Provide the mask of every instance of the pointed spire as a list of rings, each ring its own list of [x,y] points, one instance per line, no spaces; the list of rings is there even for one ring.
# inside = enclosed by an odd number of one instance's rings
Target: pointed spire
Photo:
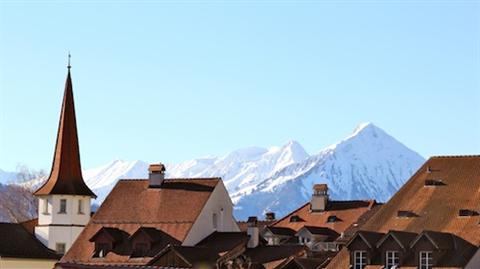
[[[88,187],[83,180],[81,168],[77,130],[72,83],[70,72],[70,53],[69,55],[68,71],[65,86],[63,101],[60,118],[57,136],[56,145],[51,173],[47,181],[35,193],[35,195],[65,194],[72,195],[81,195],[97,197]]]

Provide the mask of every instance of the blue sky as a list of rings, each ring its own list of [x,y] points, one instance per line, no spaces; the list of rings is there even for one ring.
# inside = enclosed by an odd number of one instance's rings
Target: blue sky
[[[446,154],[480,154],[480,3],[475,1],[341,2],[241,2],[157,2],[153,1],[127,2],[104,1],[97,5],[93,1],[61,3],[50,1],[41,3],[9,1],[0,3],[0,169],[13,170],[20,162],[36,169],[50,169],[66,72],[66,54],[72,52],[72,73],[83,167],[91,168],[114,159],[177,162],[209,154],[219,155],[240,147],[281,145],[291,138],[298,141],[312,154],[349,134],[359,122],[371,121],[423,156]]]

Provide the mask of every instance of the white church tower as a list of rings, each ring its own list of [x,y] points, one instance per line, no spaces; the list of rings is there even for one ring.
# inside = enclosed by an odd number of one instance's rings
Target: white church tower
[[[81,168],[76,122],[72,84],[70,72],[71,67],[69,63],[61,112],[52,169],[48,179],[34,194],[39,198],[38,217],[38,224],[35,228],[35,235],[43,244],[61,254],[65,253],[71,246],[90,219],[91,205],[91,199],[96,197],[83,180]]]

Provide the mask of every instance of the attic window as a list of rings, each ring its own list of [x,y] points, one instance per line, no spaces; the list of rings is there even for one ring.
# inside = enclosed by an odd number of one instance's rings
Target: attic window
[[[442,180],[438,179],[426,179],[424,185],[425,186],[441,186],[445,185]]]
[[[400,218],[408,218],[417,217],[418,215],[411,211],[405,210],[399,210],[397,213],[397,217]]]
[[[338,216],[332,215],[327,218],[327,223],[333,223],[338,221],[339,219],[336,217]]]
[[[300,222],[301,220],[301,219],[298,215],[294,215],[290,217],[290,222]]]
[[[474,211],[475,210],[465,209],[460,209],[458,215],[460,217],[469,217],[478,215],[478,212]]]

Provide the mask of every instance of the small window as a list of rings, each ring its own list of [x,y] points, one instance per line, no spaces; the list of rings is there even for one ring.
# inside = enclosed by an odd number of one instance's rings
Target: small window
[[[356,269],[363,269],[366,265],[367,258],[367,254],[366,251],[354,251],[354,261],[353,268]]]
[[[78,214],[84,214],[83,207],[83,200],[78,200]]]
[[[339,221],[338,220],[337,216],[333,215],[331,217],[330,215],[327,219],[327,223],[331,223]]]
[[[294,215],[290,217],[290,222],[300,222],[301,220],[301,219],[298,215]]]
[[[43,213],[44,215],[48,215],[49,213],[48,209],[49,210],[48,204],[49,202],[48,198],[44,198],[46,199],[43,199]]]
[[[478,215],[478,213],[476,211],[468,209],[461,209],[460,208],[458,216],[459,215],[461,217],[469,217]]]
[[[428,179],[426,180],[425,181],[424,186],[444,186],[445,184],[442,180],[438,179]]]
[[[67,201],[66,199],[60,199],[60,208],[58,213],[60,214],[64,214],[66,213]]]
[[[66,249],[66,244],[64,243],[56,243],[56,248],[55,248],[57,253],[62,254],[64,254]]]
[[[433,256],[431,251],[420,251],[419,260],[419,269],[431,269],[433,266]]]
[[[418,215],[411,211],[405,210],[399,210],[397,213],[397,217],[400,218],[409,218],[418,217]]]
[[[399,266],[399,252],[397,251],[386,251],[386,255],[385,259],[386,263],[386,269],[391,269],[395,268]]]
[[[217,229],[218,225],[218,217],[216,213],[213,213],[212,217],[213,229]]]

